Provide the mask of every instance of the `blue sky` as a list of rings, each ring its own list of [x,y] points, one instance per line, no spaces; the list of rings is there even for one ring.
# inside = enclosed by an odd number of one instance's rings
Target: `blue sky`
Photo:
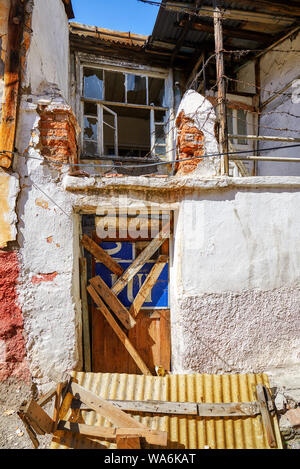
[[[122,31],[129,31],[138,34],[151,35],[159,7],[142,3],[136,0],[72,0],[75,17],[74,21],[85,24]]]

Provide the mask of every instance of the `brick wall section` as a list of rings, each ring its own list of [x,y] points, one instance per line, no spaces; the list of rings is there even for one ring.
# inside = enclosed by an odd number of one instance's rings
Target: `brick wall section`
[[[41,154],[47,159],[63,163],[77,163],[78,148],[77,143],[78,127],[75,119],[70,109],[65,107],[63,109],[59,108],[53,109],[47,109],[47,107],[41,107],[39,111],[40,115],[40,124],[39,122]]]
[[[183,111],[181,111],[176,120],[176,127],[178,132],[177,145],[177,158],[182,159],[194,157],[203,156],[204,152],[204,136],[203,132],[196,127],[194,123],[193,119],[185,115]],[[185,175],[193,172],[201,161],[201,159],[197,159],[193,161],[185,161],[176,164],[176,170],[177,174]]]
[[[18,303],[17,292],[17,286],[19,274],[19,264],[16,251],[6,251],[0,250],[0,382],[12,377],[22,380],[29,383],[30,375],[26,358],[26,349],[25,344],[22,312]]]

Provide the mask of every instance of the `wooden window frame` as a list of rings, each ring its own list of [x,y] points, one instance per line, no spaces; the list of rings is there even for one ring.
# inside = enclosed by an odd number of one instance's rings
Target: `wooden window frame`
[[[166,136],[169,131],[170,111],[170,107],[160,106],[152,106],[149,102],[149,78],[159,78],[164,80],[165,99],[167,95],[167,74],[163,74],[148,70],[130,69],[120,66],[113,66],[105,63],[97,65],[85,62],[81,62],[78,66],[79,70],[80,84],[80,91],[79,96],[80,102],[79,106],[80,110],[80,118],[81,128],[84,129],[84,103],[93,103],[97,105],[97,116],[93,116],[97,119],[97,153],[93,156],[96,160],[100,159],[109,160],[116,158],[122,161],[126,161],[126,157],[118,157],[118,150],[119,146],[118,141],[118,130],[116,124],[114,137],[115,147],[115,155],[105,155],[103,135],[103,108],[109,112],[118,115],[109,106],[116,106],[135,109],[145,109],[150,111],[149,115],[150,123],[150,152],[152,158],[157,158],[156,152],[156,148],[164,149],[167,156],[168,150],[168,138],[166,137],[165,144],[156,144],[155,132],[157,126],[162,126],[161,122],[155,122],[155,111],[162,111],[166,113]],[[105,98],[105,71],[112,71],[124,74],[125,92],[125,102],[115,102],[102,99],[86,98],[84,95],[84,68],[99,70],[103,70],[103,98]],[[136,104],[128,103],[127,90],[127,75],[130,74],[146,77],[146,104]],[[84,144],[84,132],[81,132],[81,160],[86,158],[83,152]]]

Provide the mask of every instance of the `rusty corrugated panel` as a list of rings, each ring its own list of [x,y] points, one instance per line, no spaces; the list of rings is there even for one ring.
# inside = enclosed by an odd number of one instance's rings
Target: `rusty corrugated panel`
[[[126,46],[133,48],[143,48],[149,36],[145,36],[131,33],[132,32],[123,32],[111,30],[94,26],[90,26],[74,22],[70,22],[70,33],[75,36],[78,36],[84,38],[89,38],[98,40],[99,42],[103,42]]]
[[[158,377],[139,375],[88,373],[73,372],[80,385],[106,399],[119,400],[157,400],[179,402],[201,402],[205,403],[238,402],[256,401],[255,390],[256,385],[261,383],[268,386],[268,378],[265,374],[229,375],[169,375],[165,377]],[[213,449],[269,449],[260,414],[256,417],[232,418],[205,418],[190,416],[182,416],[143,414],[132,414],[134,418],[153,429],[168,431],[169,437],[168,449],[203,449],[206,445]],[[115,448],[114,444],[101,441],[92,441],[87,438],[80,438],[69,433],[60,431],[55,434],[50,449]],[[84,423],[91,425],[112,426],[109,422],[93,412],[82,411]],[[274,416],[274,425],[278,448],[282,447],[277,420]]]

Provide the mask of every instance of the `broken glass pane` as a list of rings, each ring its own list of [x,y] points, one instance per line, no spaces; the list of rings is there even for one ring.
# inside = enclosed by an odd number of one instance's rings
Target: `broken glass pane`
[[[127,102],[133,104],[142,104],[146,105],[147,103],[146,77],[130,74],[126,74],[127,88]]]
[[[164,145],[166,144],[166,140],[165,129],[164,125],[156,125],[155,128],[155,140],[156,144],[160,145]]]
[[[92,140],[97,141],[97,119],[90,117],[86,117],[85,115],[84,120],[84,139],[87,140]]]
[[[105,70],[105,100],[115,102],[125,102],[125,75],[122,73],[111,71]]]
[[[102,70],[90,69],[85,68],[84,71],[84,97],[89,98],[91,98],[101,100],[103,99],[103,72]]]
[[[85,102],[84,105],[84,115],[98,116],[97,115],[97,104],[96,104],[89,102]]]
[[[84,143],[83,147],[83,151],[84,155],[92,157],[98,153],[97,146],[97,142],[96,142],[85,140]]]
[[[164,79],[154,78],[149,77],[149,101],[150,105],[159,106],[165,107],[165,81]]]

